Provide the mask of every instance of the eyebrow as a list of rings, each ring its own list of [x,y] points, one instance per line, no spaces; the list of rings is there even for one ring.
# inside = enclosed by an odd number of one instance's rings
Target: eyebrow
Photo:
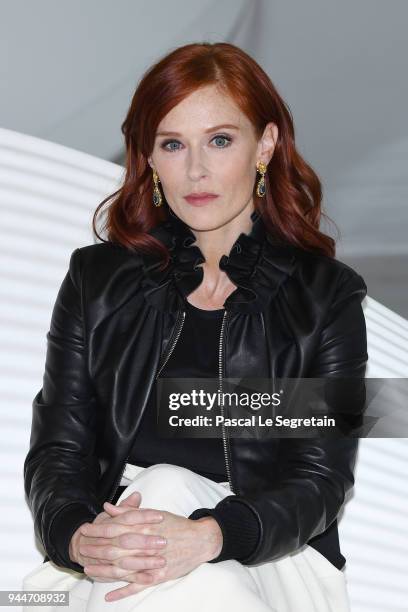
[[[231,124],[222,124],[220,125],[214,126],[205,130],[205,133],[213,132],[222,128],[226,128],[239,130],[240,129],[238,126]],[[156,133],[156,136],[183,136],[180,133],[171,131],[162,131]]]

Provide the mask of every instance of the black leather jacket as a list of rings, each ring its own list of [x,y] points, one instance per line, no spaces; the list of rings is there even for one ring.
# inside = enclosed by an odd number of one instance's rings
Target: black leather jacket
[[[30,448],[24,463],[25,490],[34,519],[35,530],[48,556],[55,564],[82,572],[84,568],[68,559],[68,543],[75,529],[84,522],[92,522],[106,500],[113,499],[157,373],[171,353],[184,319],[185,297],[202,282],[204,258],[190,229],[174,215],[150,232],[169,247],[172,257],[169,267],[160,272],[158,258],[111,243],[98,243],[75,249],[71,255],[69,268],[58,292],[47,337],[47,350],[43,386],[34,398]],[[238,288],[227,298],[220,346],[222,377],[237,378],[355,377],[363,381],[368,357],[365,321],[361,303],[368,290],[363,279],[352,268],[337,260],[280,242],[265,226],[260,214],[253,212],[251,233],[239,235],[228,256],[224,254],[219,264]],[[260,440],[228,437],[226,431],[224,442],[227,474],[233,493],[219,503],[223,505],[240,501],[248,505],[258,518],[261,537],[257,549],[242,564],[253,565],[279,558],[309,543],[340,569],[345,561],[338,544],[337,516],[354,481],[353,473],[358,445],[358,438],[288,438]],[[356,385],[355,411],[364,409],[360,385]]]

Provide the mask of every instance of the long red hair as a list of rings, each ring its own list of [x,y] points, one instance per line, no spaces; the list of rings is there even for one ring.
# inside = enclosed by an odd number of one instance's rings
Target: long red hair
[[[160,122],[171,109],[199,87],[215,84],[231,97],[253,125],[256,135],[259,140],[268,121],[275,123],[279,131],[278,139],[265,176],[266,195],[261,198],[256,194],[256,183],[253,194],[255,209],[260,211],[265,224],[286,242],[306,250],[317,252],[335,258],[335,240],[319,230],[321,216],[328,218],[321,210],[322,187],[318,176],[296,149],[293,120],[290,110],[263,69],[243,50],[233,44],[201,42],[189,44],[176,48],[153,65],[142,77],[133,96],[131,104],[121,128],[126,143],[126,172],[122,186],[99,204],[93,215],[92,225],[95,235],[104,242],[115,242],[131,249],[138,249],[163,257],[164,267],[168,262],[168,252],[166,246],[146,233],[152,228],[166,219],[169,213],[167,206],[155,207],[152,202],[153,190],[152,170],[147,160],[153,150],[156,130]],[[104,228],[107,234],[107,241],[101,237],[96,228],[96,221],[102,207],[109,202]]]

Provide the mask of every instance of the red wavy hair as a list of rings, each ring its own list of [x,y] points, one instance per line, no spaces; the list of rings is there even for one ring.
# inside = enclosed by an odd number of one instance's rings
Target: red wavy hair
[[[335,240],[319,230],[322,214],[331,221],[321,210],[322,188],[319,178],[296,149],[293,120],[290,110],[263,69],[243,50],[233,44],[201,42],[189,44],[176,48],[153,65],[143,76],[133,96],[130,107],[121,128],[126,143],[126,172],[122,186],[99,204],[93,215],[92,225],[95,235],[104,242],[114,242],[130,248],[158,254],[167,266],[169,254],[166,247],[147,233],[150,229],[166,219],[169,213],[167,206],[155,207],[152,202],[153,182],[151,168],[147,160],[153,150],[156,130],[160,122],[172,108],[200,87],[214,84],[231,97],[253,125],[256,135],[260,140],[267,122],[275,122],[279,131],[277,142],[265,175],[266,195],[262,198],[257,196],[254,183],[254,206],[261,214],[267,228],[271,227],[284,241],[306,250],[317,252],[335,258]],[[108,240],[104,240],[96,230],[96,221],[102,207],[110,200],[105,225]]]

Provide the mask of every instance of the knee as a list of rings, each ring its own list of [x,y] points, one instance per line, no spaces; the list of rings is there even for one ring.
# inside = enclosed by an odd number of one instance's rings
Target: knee
[[[161,463],[159,464],[154,464],[145,470],[146,477],[148,478],[150,483],[157,484],[162,489],[180,490],[184,487],[189,485],[194,479],[196,475],[190,470],[186,468],[172,464]]]

